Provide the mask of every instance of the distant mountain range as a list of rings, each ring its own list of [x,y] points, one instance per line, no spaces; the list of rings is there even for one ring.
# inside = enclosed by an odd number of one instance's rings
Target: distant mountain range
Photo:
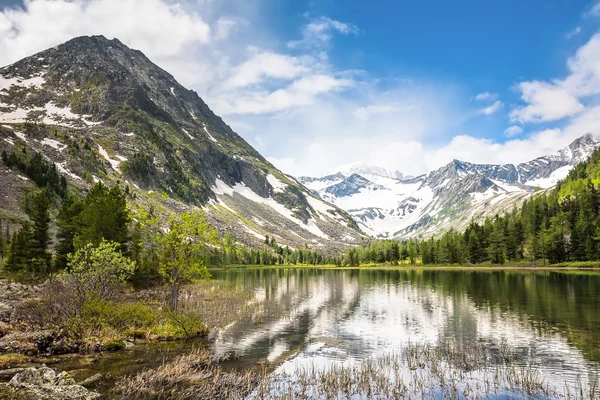
[[[520,204],[537,190],[550,188],[566,176],[573,166],[587,159],[600,144],[600,140],[587,133],[558,152],[517,165],[476,164],[455,160],[443,167],[417,177],[405,177],[399,172],[371,166],[361,165],[340,168],[339,172],[322,177],[299,177],[298,181],[311,189],[324,200],[332,203],[349,212],[365,232],[373,236],[383,238],[393,238],[428,237],[452,228],[462,229],[472,220],[505,212]]]

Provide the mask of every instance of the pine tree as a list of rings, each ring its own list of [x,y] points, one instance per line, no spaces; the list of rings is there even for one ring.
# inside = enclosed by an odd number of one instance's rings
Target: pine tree
[[[29,266],[29,262],[35,255],[31,252],[32,246],[32,232],[29,222],[24,222],[20,230],[13,232],[13,233],[10,243],[7,260],[5,267],[7,271],[14,272],[21,272],[26,270]]]
[[[78,219],[79,215],[83,209],[83,204],[82,200],[76,198],[69,194],[63,201],[57,217],[57,223],[58,229],[57,236],[58,242],[55,248],[56,256],[55,267],[58,269],[66,269],[68,260],[67,255],[75,252],[74,239],[79,232],[79,226]]]
[[[110,189],[100,182],[93,186],[83,201],[83,207],[77,219],[79,232],[75,239],[75,249],[90,243],[98,245],[102,239],[120,244],[120,250],[126,255],[130,255],[127,251],[127,244],[129,240],[128,229],[131,218],[128,211],[125,195],[119,187],[115,186]]]

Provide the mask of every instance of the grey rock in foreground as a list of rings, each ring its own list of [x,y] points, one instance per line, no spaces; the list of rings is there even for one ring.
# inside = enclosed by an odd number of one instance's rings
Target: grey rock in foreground
[[[29,368],[14,376],[7,385],[18,393],[22,393],[31,398],[49,400],[91,400],[100,398],[100,394],[90,391],[82,386],[76,384],[74,380],[65,372],[57,373],[52,369],[44,366],[39,368]]]

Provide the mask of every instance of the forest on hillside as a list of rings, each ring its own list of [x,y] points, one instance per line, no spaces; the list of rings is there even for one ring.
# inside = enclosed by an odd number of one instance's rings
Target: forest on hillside
[[[2,154],[3,162],[10,168],[16,168],[31,178],[39,187],[25,196],[22,208],[29,218],[21,227],[10,232],[7,224],[0,221],[0,256],[4,261],[4,269],[10,273],[25,275],[38,279],[68,268],[70,257],[87,245],[97,246],[103,241],[116,243],[118,250],[135,264],[135,272],[129,277],[132,281],[158,283],[166,279],[163,266],[168,246],[164,243],[175,226],[189,225],[197,234],[201,250],[190,252],[187,257],[195,257],[201,266],[252,265],[319,265],[356,266],[373,263],[386,264],[502,264],[510,262],[560,263],[570,261],[597,261],[600,253],[600,195],[596,186],[600,183],[600,150],[596,150],[589,160],[576,166],[553,190],[535,195],[520,207],[506,214],[487,218],[482,222],[471,222],[464,232],[450,231],[426,240],[416,238],[405,241],[387,240],[373,240],[339,254],[324,253],[307,245],[297,250],[278,244],[274,237],[266,237],[262,246],[252,247],[237,243],[228,233],[221,237],[208,225],[201,213],[186,214],[170,220],[168,229],[163,229],[158,215],[153,209],[133,211],[128,202],[132,195],[126,186],[109,188],[98,182],[83,196],[67,190],[66,183],[57,173],[55,166],[45,163],[39,154]],[[56,234],[51,227],[51,212],[56,218]],[[180,240],[178,245],[185,247],[185,240]]]

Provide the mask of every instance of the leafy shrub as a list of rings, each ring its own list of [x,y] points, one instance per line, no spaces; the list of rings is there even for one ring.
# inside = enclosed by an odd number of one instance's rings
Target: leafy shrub
[[[128,279],[133,275],[136,264],[118,251],[119,243],[103,241],[96,247],[89,243],[69,258],[68,264],[71,272],[64,274],[62,279],[73,288],[82,305],[88,298],[95,298],[105,300],[111,300],[116,298],[125,286]]]

